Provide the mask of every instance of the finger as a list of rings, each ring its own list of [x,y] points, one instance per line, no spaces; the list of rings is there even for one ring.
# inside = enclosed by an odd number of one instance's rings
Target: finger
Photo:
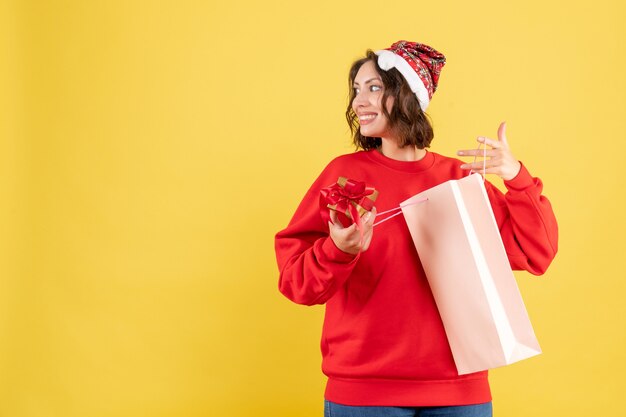
[[[498,138],[501,143],[503,143],[506,148],[508,148],[508,141],[506,135],[506,122],[502,122],[499,127],[498,130]]]
[[[357,226],[357,230],[360,230],[360,234],[363,235],[370,229],[372,228],[373,221],[375,217],[375,212],[373,213],[370,211],[366,211],[361,215],[360,220],[360,224],[361,225]]]
[[[377,211],[376,207],[373,207],[371,211],[371,218],[369,219],[369,223],[373,225],[377,216]]]
[[[372,210],[363,214],[362,219],[365,225],[369,225],[373,224],[377,213],[375,206],[374,208],[373,206]]]
[[[330,218],[333,224],[337,226],[337,228],[342,229],[344,228],[344,226],[339,219],[336,211],[331,209],[329,209],[330,211]]]
[[[501,175],[503,171],[502,168],[503,167],[497,166],[496,167],[492,167],[480,171],[484,174],[492,174]]]
[[[489,157],[495,156],[498,154],[498,150],[494,149],[471,149],[467,150],[461,150],[457,151],[457,155],[462,156],[478,156],[476,157],[485,156],[491,156]]]
[[[469,169],[482,172],[484,168],[492,168],[501,165],[500,160],[498,159],[491,159],[489,160],[479,161],[471,163],[462,164],[460,168],[463,169]]]
[[[499,163],[498,165],[494,165],[490,167],[487,167],[483,172],[482,168],[480,171],[488,174],[495,174],[499,176],[503,177],[503,179],[509,179],[515,177],[519,171],[518,167],[508,167]],[[513,173],[507,176],[510,178],[506,178],[502,176],[508,173]]]
[[[370,226],[368,227],[364,227],[362,231],[361,232],[363,233],[359,233],[359,240],[362,242],[364,242],[368,235],[369,236],[372,232],[372,227]]]
[[[373,224],[370,219],[370,221],[363,222],[361,231],[363,235],[363,236],[367,236],[373,229]]]
[[[363,230],[354,237],[355,241],[355,244],[360,248],[362,248],[364,244],[367,240],[369,235],[371,235],[372,231],[371,227]]]
[[[372,234],[367,235],[369,236],[364,237],[361,247],[361,251],[363,252],[368,250],[372,239]]]
[[[366,229],[364,229],[362,237],[359,243],[362,251],[365,251],[369,245],[369,243],[371,240],[373,233],[373,228],[371,225]]]
[[[483,144],[493,147],[491,148],[497,149],[503,146],[503,145],[500,141],[485,137],[480,137],[476,138],[479,143],[485,143]]]

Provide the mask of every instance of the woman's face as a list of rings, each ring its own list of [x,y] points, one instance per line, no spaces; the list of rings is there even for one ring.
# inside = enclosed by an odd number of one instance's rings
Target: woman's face
[[[355,78],[353,87],[355,95],[352,103],[352,107],[358,118],[360,126],[360,133],[364,136],[371,137],[390,138],[391,132],[390,124],[388,119],[383,112],[381,103],[382,101],[384,85],[381,78],[376,70],[374,61],[368,61],[360,67]],[[389,113],[393,105],[393,98],[389,97],[386,104]]]

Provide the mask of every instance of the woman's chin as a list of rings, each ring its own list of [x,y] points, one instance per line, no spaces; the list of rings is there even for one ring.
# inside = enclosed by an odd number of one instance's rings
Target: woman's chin
[[[360,132],[362,136],[369,137],[374,137],[372,138],[380,137],[380,135],[378,131],[373,129],[363,129],[361,126]]]

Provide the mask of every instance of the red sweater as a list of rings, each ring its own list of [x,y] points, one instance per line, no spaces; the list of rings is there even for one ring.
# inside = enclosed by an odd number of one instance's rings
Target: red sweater
[[[491,400],[486,371],[462,376],[458,375],[438,311],[403,216],[398,216],[376,227],[368,250],[355,256],[340,251],[330,238],[327,224],[321,219],[319,201],[320,189],[332,185],[341,176],[364,182],[380,191],[376,206],[379,212],[393,208],[415,194],[451,179],[459,179],[469,173],[460,169],[461,161],[429,152],[421,161],[411,162],[392,160],[375,151],[362,151],[336,158],[324,170],[308,191],[286,229],[276,235],[275,245],[280,274],[279,289],[290,300],[304,305],[326,304],[321,346],[323,358],[322,368],[328,379],[325,395],[326,400],[347,405],[406,406],[459,405],[483,403]],[[545,271],[557,252],[557,224],[549,202],[541,193],[543,184],[523,167],[517,177],[504,183],[509,191],[504,195],[490,183],[485,184],[511,265],[515,269],[522,269],[538,275]]]

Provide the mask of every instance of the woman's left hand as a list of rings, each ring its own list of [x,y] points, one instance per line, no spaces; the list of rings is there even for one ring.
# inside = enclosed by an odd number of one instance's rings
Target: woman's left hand
[[[504,180],[511,180],[518,174],[521,168],[521,164],[513,155],[509,147],[506,136],[506,123],[502,122],[498,129],[498,140],[478,136],[477,141],[491,147],[492,148],[487,150],[481,149],[461,150],[456,153],[461,156],[474,156],[479,157],[487,155],[487,161],[478,161],[461,165],[461,169],[470,169],[476,172],[483,172],[483,174],[491,173],[499,176]]]

